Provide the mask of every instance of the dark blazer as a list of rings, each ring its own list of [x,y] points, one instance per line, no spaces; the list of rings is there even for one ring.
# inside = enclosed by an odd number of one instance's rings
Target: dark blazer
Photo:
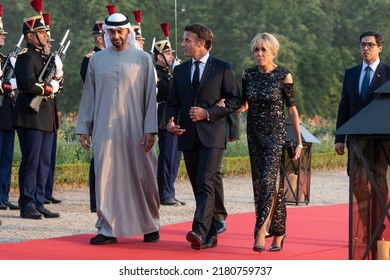
[[[203,145],[210,148],[219,148],[224,149],[226,145],[225,140],[225,117],[236,110],[241,107],[241,95],[236,81],[236,77],[231,65],[229,63],[213,57],[209,55],[199,86],[197,94],[192,91],[191,78],[191,59],[175,67],[171,84],[166,115],[166,124],[173,115],[176,124],[180,125],[181,128],[186,130],[183,134],[179,136],[179,149],[184,151],[189,150],[193,147],[198,136]],[[208,111],[210,120],[205,120],[194,122],[190,119],[189,112],[192,106],[202,107]],[[226,107],[220,107],[215,104],[222,98],[225,99]]]
[[[15,109],[14,125],[17,127],[40,130],[48,132],[53,132],[57,130],[58,126],[58,119],[56,106],[53,98],[48,98],[47,96],[51,95],[51,86],[44,83],[39,83],[38,78],[45,63],[47,58],[41,51],[30,44],[27,44],[27,48],[22,50],[16,61],[14,73],[17,80],[18,88],[20,92],[16,100]],[[46,98],[42,102],[38,113],[29,107],[29,102],[37,95],[45,96]]]
[[[359,81],[360,75],[362,68],[362,64],[356,66],[352,68],[346,70],[345,73],[343,82],[341,99],[339,104],[336,128],[340,127],[361,110],[376,98],[377,98],[379,94],[374,92],[374,91],[390,79],[390,66],[380,62],[377,68],[373,78],[370,84],[366,101],[364,102],[360,99],[359,92]],[[335,139],[335,143],[344,143],[346,135],[336,135]]]

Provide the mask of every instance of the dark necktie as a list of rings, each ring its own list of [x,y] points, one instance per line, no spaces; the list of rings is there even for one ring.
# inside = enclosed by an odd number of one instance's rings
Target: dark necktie
[[[193,93],[197,93],[198,88],[199,84],[199,65],[200,61],[196,61],[194,62],[195,66],[195,70],[193,74],[192,83]]]
[[[363,102],[366,100],[368,90],[370,81],[370,70],[371,70],[370,66],[366,66],[365,71],[366,72],[362,82],[360,97]]]

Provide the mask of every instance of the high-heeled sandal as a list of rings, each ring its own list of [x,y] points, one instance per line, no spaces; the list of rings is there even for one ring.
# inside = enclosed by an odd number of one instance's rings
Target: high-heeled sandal
[[[269,249],[269,251],[273,252],[280,251],[283,249],[283,244],[286,237],[286,234],[284,234],[281,241],[280,246],[275,246],[271,245]]]
[[[253,251],[256,252],[260,252],[265,251],[265,246],[259,245],[253,245]]]

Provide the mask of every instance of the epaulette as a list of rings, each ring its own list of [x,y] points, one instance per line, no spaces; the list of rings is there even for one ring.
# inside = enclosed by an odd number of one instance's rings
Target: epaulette
[[[17,55],[20,55],[26,53],[28,50],[28,48],[24,48],[20,50]]]
[[[84,57],[89,58],[95,53],[95,51],[91,51]]]

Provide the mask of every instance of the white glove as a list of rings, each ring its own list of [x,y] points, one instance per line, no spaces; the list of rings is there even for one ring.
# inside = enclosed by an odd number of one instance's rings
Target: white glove
[[[181,64],[181,60],[177,58],[175,58],[172,65],[172,69],[173,71],[174,67],[180,64]]]
[[[11,85],[12,89],[17,89],[17,83],[15,78],[11,78],[9,81]]]
[[[50,84],[53,88],[53,92],[51,93],[57,93],[59,89],[59,82],[55,80],[52,80],[50,83]]]
[[[11,64],[13,68],[15,68],[16,58],[17,57],[11,56],[10,59]]]
[[[3,75],[3,72],[0,66],[0,77],[4,76]]]
[[[62,77],[63,75],[63,64],[61,60],[57,54],[55,57],[55,67],[56,65],[55,77]]]

